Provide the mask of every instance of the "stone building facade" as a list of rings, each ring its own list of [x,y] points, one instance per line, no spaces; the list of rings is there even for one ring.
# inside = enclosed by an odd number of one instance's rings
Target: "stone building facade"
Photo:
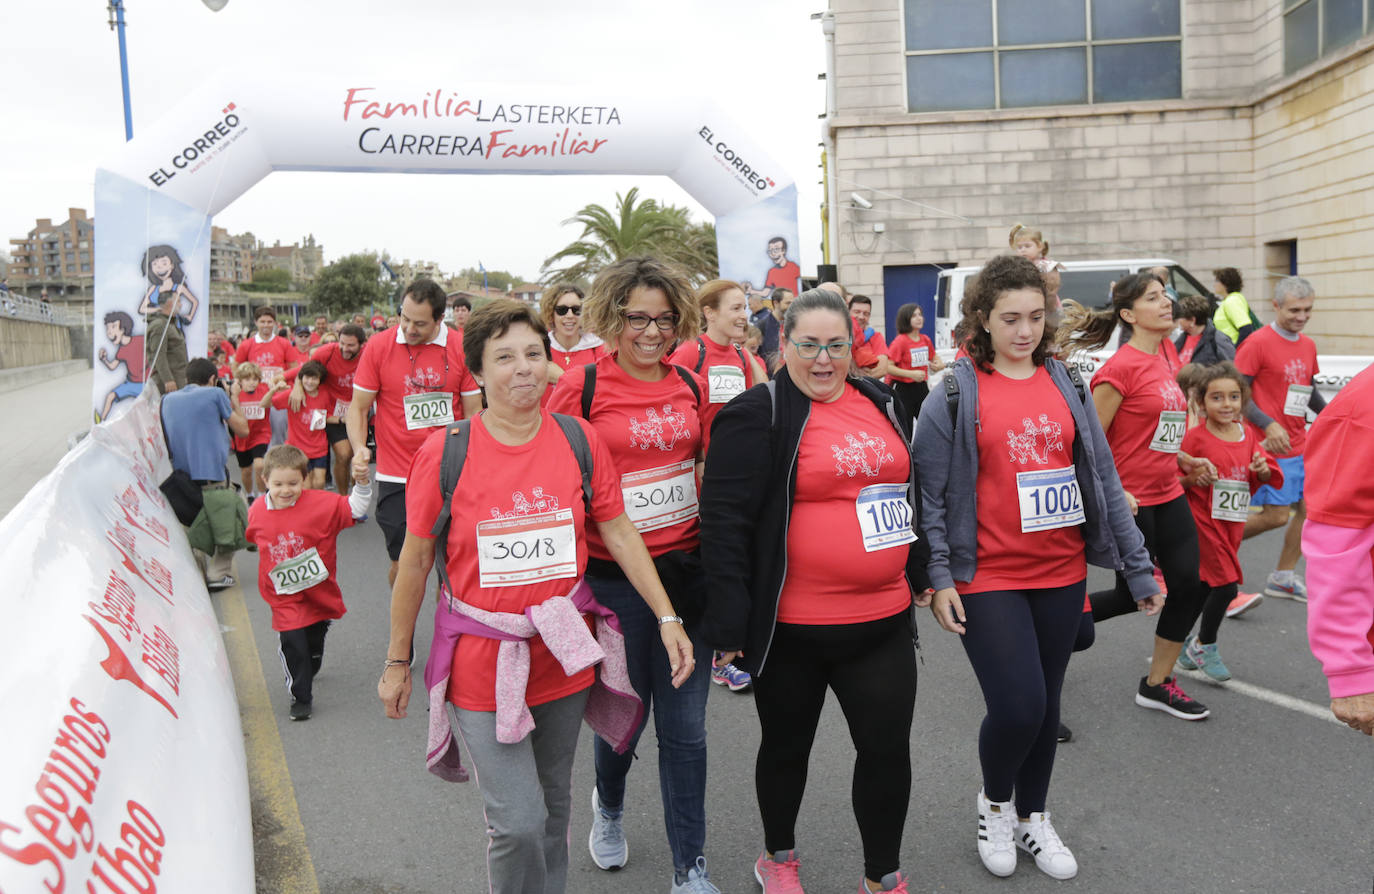
[[[1177,0],[1177,4],[1120,0],[1111,9],[1165,8],[1165,24],[1146,34],[1093,42],[1102,0],[832,0],[825,21],[829,54],[827,127],[827,237],[842,283],[882,304],[928,297],[909,293],[886,295],[896,271],[976,264],[1007,248],[1009,230],[1018,222],[1042,229],[1057,260],[1162,256],[1173,258],[1210,286],[1213,267],[1240,268],[1253,306],[1266,319],[1274,281],[1294,270],[1313,281],[1320,300],[1309,330],[1325,353],[1374,354],[1374,296],[1368,284],[1374,246],[1367,234],[1374,209],[1374,10],[1362,10],[1340,31],[1347,0]],[[1084,38],[1041,40],[1027,51],[970,32],[968,10],[1045,10],[1046,4],[1085,12]],[[1061,81],[1076,99],[1053,105],[1031,105],[1037,91],[1052,94]],[[1104,94],[1133,92],[1142,82],[1148,97],[1122,100]],[[1136,79],[1157,65],[1167,78]],[[1119,57],[1133,65],[1113,73],[1109,64]],[[929,109],[947,98],[960,108]],[[922,76],[932,71],[951,80],[946,84]],[[1086,68],[1086,87],[1073,81]]]

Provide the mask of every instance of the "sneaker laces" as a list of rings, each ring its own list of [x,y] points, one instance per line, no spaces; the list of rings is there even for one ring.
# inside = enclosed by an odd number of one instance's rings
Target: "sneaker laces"
[[[760,875],[764,877],[765,882],[778,885],[775,889],[764,888],[767,894],[803,894],[799,878],[800,863],[794,850],[790,859],[779,861],[765,855],[758,860],[756,865]]]
[[[987,827],[987,838],[983,843],[991,847],[994,852],[1003,851],[1014,851],[1015,823],[1012,812],[988,810],[982,817]]]
[[[693,894],[721,894],[721,890],[711,883],[707,874],[705,857],[699,856],[693,866],[688,870],[685,881],[675,887],[675,891],[689,892]]]
[[[1050,820],[1050,815],[1048,811],[1042,814],[1044,818],[1042,822],[1032,828],[1036,831],[1032,833],[1036,843],[1043,852],[1059,853],[1068,851]]]
[[[1168,678],[1160,684],[1165,693],[1169,696],[1169,701],[1191,701],[1190,697],[1186,695],[1174,678]]]

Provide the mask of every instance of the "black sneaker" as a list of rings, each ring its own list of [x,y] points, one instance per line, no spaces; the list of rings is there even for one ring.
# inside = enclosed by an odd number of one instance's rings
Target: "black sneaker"
[[[1064,723],[1060,722],[1058,727],[1057,742],[1060,743],[1066,743],[1071,741],[1073,733]]]
[[[1163,711],[1177,718],[1190,721],[1206,719],[1211,713],[1204,705],[1187,695],[1178,685],[1173,676],[1164,679],[1161,684],[1154,686],[1148,685],[1147,678],[1142,677],[1135,701],[1138,706]]]
[[[289,711],[290,720],[295,721],[299,721],[308,720],[311,716],[312,710],[312,706],[310,702],[302,702],[293,700]]]

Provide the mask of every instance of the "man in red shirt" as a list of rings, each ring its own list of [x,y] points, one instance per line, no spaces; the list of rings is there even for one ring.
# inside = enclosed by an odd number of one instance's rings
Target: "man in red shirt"
[[[1246,409],[1247,419],[1265,434],[1264,447],[1275,456],[1285,478],[1279,490],[1265,484],[1252,497],[1251,504],[1262,508],[1246,520],[1244,537],[1248,538],[1288,524],[1276,571],[1268,576],[1263,595],[1306,602],[1306,585],[1293,573],[1301,553],[1301,531],[1307,513],[1303,497],[1304,473],[1303,452],[1306,445],[1307,411],[1320,412],[1326,403],[1314,386],[1314,376],[1318,372],[1316,343],[1301,333],[1312,313],[1315,292],[1308,280],[1296,276],[1283,279],[1275,286],[1275,320],[1246,338],[1237,351],[1235,365],[1251,383],[1253,399]]]
[[[299,365],[294,347],[287,339],[276,334],[277,320],[275,312],[272,307],[264,305],[255,309],[255,319],[256,333],[251,337],[244,338],[236,350],[234,357],[236,364],[251,360],[261,368],[263,382],[270,384],[278,377],[284,375],[286,369]]]
[[[353,451],[353,471],[361,478],[373,458],[366,445],[368,411],[376,404],[377,480],[376,518],[385,536],[390,561],[389,580],[393,585],[406,528],[405,486],[413,456],[431,433],[460,419],[471,417],[482,410],[481,391],[467,367],[457,333],[443,323],[447,299],[443,288],[430,279],[414,281],[403,294],[399,325],[374,335],[364,347],[353,383],[353,396],[346,413],[347,435]]]
[[[887,346],[882,334],[869,325],[872,311],[872,303],[870,298],[864,295],[854,295],[847,301],[854,329],[854,351],[856,364],[865,375],[880,379],[887,374],[890,366],[887,356]]]
[[[309,340],[309,345],[313,347],[318,345],[325,334],[329,333],[329,321],[326,315],[321,314],[315,317],[315,329],[310,333]]]

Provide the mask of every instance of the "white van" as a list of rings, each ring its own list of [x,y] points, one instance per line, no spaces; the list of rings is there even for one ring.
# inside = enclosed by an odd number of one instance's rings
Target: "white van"
[[[1170,271],[1168,283],[1181,298],[1194,294],[1204,295],[1214,307],[1217,299],[1197,278],[1176,262],[1167,258],[1136,258],[1062,262],[1060,298],[1074,300],[1089,308],[1100,309],[1109,306],[1111,284],[1129,274],[1156,267],[1166,268]],[[948,363],[956,355],[951,333],[960,316],[959,307],[967,281],[982,268],[978,267],[960,267],[940,271],[936,294],[935,345],[940,357]],[[1318,360],[1321,372],[1316,378],[1316,385],[1328,400],[1356,374],[1374,361],[1368,356],[1322,354]],[[1077,352],[1072,358],[1087,383],[1096,371],[1116,351],[1119,329],[1103,347],[1094,351]],[[941,377],[931,376],[932,385]]]

